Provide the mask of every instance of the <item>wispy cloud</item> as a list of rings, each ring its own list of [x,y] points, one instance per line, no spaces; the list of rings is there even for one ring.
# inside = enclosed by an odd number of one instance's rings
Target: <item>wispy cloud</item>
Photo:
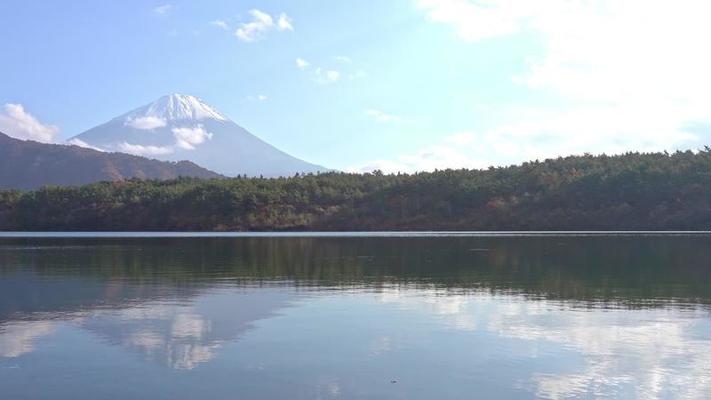
[[[353,172],[370,172],[376,170],[380,170],[386,173],[411,173],[421,171],[432,171],[438,169],[482,168],[486,165],[465,151],[449,145],[435,145],[426,147],[412,153],[399,155],[391,159],[384,159],[369,161],[362,164],[346,168],[346,170]]]
[[[129,119],[123,123],[125,125],[136,129],[143,130],[151,130],[162,127],[165,127],[167,123],[165,119],[157,117],[151,116],[146,116],[133,119]]]
[[[340,72],[336,70],[327,70],[319,67],[315,69],[315,81],[320,84],[329,84],[337,82],[341,76]]]
[[[133,144],[126,142],[121,142],[117,147],[118,151],[130,154],[142,156],[152,156],[165,155],[170,154],[174,152],[174,146],[157,146],[145,145]]]
[[[70,145],[78,146],[79,147],[86,148],[102,152],[106,151],[98,147],[93,146],[80,139],[76,138],[72,138],[66,142]]]
[[[250,22],[240,24],[239,28],[236,29],[235,36],[240,40],[244,42],[253,42],[264,38],[271,31],[277,31],[294,30],[291,18],[284,13],[280,14],[276,23],[271,15],[257,9],[253,9],[249,11],[249,13],[252,19]]]
[[[215,20],[210,22],[210,25],[212,25],[224,30],[230,30],[229,25],[226,21],[222,20]]]
[[[383,111],[375,109],[368,109],[364,111],[366,115],[374,119],[375,121],[385,123],[398,121],[402,118],[396,115],[389,114]]]
[[[2,112],[0,112],[0,131],[10,136],[24,140],[32,140],[42,142],[53,142],[60,129],[56,125],[44,124],[24,109],[23,105],[9,103],[4,105]]]
[[[267,96],[263,94],[260,94],[256,95],[251,95],[246,98],[249,101],[257,101],[262,102],[268,100],[268,96]]]
[[[154,13],[158,14],[159,15],[165,15],[172,9],[172,5],[167,3],[156,7],[153,9]]]
[[[295,61],[296,66],[300,69],[305,69],[310,66],[310,63],[307,61],[301,58],[297,58]]]
[[[692,143],[696,136],[688,133],[673,134],[669,131],[652,125],[657,120],[645,121],[644,110],[623,120],[617,118],[618,109],[612,106],[572,109],[565,113],[554,111],[527,110],[524,117],[511,116],[511,120],[523,119],[523,122],[513,122],[480,132],[470,131],[452,133],[431,145],[409,153],[396,155],[391,158],[371,161],[350,167],[349,170],[365,172],[374,169],[380,169],[386,172],[404,172],[431,171],[435,169],[480,168],[509,165],[531,160],[541,160],[567,155],[588,153],[599,154],[619,154],[631,150],[649,152],[673,148],[683,142]],[[585,126],[579,121],[586,121]]]
[[[366,72],[361,69],[355,69],[354,66],[346,64],[352,64],[352,59],[344,56],[336,56],[331,59],[330,67],[320,66],[316,65],[312,66],[310,62],[302,58],[296,58],[295,63],[296,67],[302,70],[307,71],[312,81],[322,85],[326,85],[335,83],[345,78],[352,80],[363,78],[367,76]],[[341,65],[335,66],[336,62]]]
[[[212,139],[213,134],[207,131],[201,123],[194,126],[176,127],[171,129],[175,143],[160,146],[152,145],[144,145],[126,142],[121,142],[112,149],[118,151],[141,156],[158,156],[172,154],[179,150],[194,150],[200,145]],[[91,147],[85,142],[83,147]],[[77,145],[82,145],[79,143],[71,143]]]
[[[286,14],[282,12],[279,16],[277,24],[277,28],[280,30],[288,30],[293,31],[294,29],[292,23],[293,20]]]
[[[212,139],[213,134],[206,131],[202,125],[198,125],[194,127],[189,127],[173,128],[172,131],[176,140],[176,146],[186,150],[194,150],[196,146],[201,144],[208,140]]]
[[[416,0],[418,7],[426,11],[429,19],[434,22],[450,24],[456,29],[459,36],[468,41],[475,41],[518,32],[521,28],[521,23],[528,13],[535,8],[546,9],[546,5],[521,3],[504,0],[495,0],[484,2],[479,2],[467,0]]]
[[[694,0],[671,2],[636,0],[621,1],[543,0],[537,2],[449,0],[414,0],[430,21],[451,26],[462,40],[475,44],[496,37],[524,34],[541,39],[543,52],[529,57],[523,72],[511,77],[513,84],[562,99],[560,107],[533,105],[524,110],[502,107],[497,112],[511,114],[506,123],[483,132],[480,137],[495,141],[491,144],[504,152],[500,158],[518,162],[530,158],[581,152],[610,153],[634,150],[647,151],[700,147],[706,137],[687,128],[695,123],[711,120],[711,109],[708,105],[708,94],[711,90],[708,72],[711,68],[711,55],[697,50],[706,46],[705,38],[711,37],[711,27],[704,18],[711,13],[711,3]],[[509,154],[517,154],[521,159],[509,158]]]

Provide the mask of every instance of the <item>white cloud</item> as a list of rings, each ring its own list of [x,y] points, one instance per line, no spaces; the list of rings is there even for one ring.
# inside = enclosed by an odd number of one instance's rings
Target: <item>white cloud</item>
[[[125,141],[101,147],[96,147],[77,138],[72,139],[68,143],[82,147],[89,148],[100,151],[116,151],[135,155],[151,157],[167,155],[172,154],[180,150],[195,150],[196,147],[212,139],[213,134],[207,131],[202,124],[198,124],[192,127],[188,126],[182,127],[174,127],[170,129],[174,141],[172,143],[157,145],[152,145],[132,143]]]
[[[465,0],[417,0],[418,7],[426,11],[429,19],[435,22],[450,24],[454,26],[459,36],[468,41],[474,41],[492,37],[515,33],[521,29],[520,23],[523,18],[536,7],[545,8],[545,2],[524,2],[508,0],[475,1]]]
[[[277,24],[277,28],[280,30],[288,30],[293,31],[294,29],[292,24],[293,20],[287,15],[285,13],[281,13],[279,16]]]
[[[296,66],[300,69],[305,69],[310,66],[310,63],[307,61],[301,58],[297,58],[295,61]]]
[[[436,170],[468,168],[469,169],[485,167],[485,164],[466,152],[454,147],[443,145],[437,145],[428,147],[412,153],[400,155],[393,160],[376,160],[367,162],[361,165],[353,166],[346,168],[347,171],[354,172],[368,172],[376,170],[380,170],[386,173],[411,173],[421,171],[432,171]]]
[[[24,140],[32,140],[42,142],[53,142],[60,129],[56,126],[42,123],[24,109],[23,105],[19,104],[5,104],[2,112],[0,112],[0,131],[12,137]]]
[[[342,64],[339,69],[345,69],[345,75],[340,71],[335,69],[318,66],[314,66],[314,68],[310,69],[312,63],[302,58],[296,58],[295,63],[298,69],[310,71],[311,79],[315,82],[322,85],[334,83],[342,79],[344,76],[351,80],[363,78],[367,76],[366,72],[361,69],[349,73],[349,66],[344,64],[349,64],[352,62],[350,58],[342,56],[338,56],[333,58],[338,63]]]
[[[387,173],[396,173],[400,172],[407,173],[414,172],[411,168],[411,166],[396,160],[379,159],[381,160],[374,160],[361,164],[352,166],[345,168],[345,171],[355,173],[365,173],[378,170]]]
[[[194,150],[195,146],[199,145],[212,138],[213,134],[206,131],[202,125],[191,128],[187,127],[173,128],[172,131],[176,140],[176,146],[182,149],[189,150]]]
[[[274,22],[271,16],[257,9],[252,9],[249,14],[253,16],[253,21],[248,23],[244,23],[236,30],[235,34],[240,40],[248,42],[258,39],[262,35],[274,27]]]
[[[93,146],[87,143],[80,139],[76,138],[71,139],[67,141],[68,144],[80,147],[94,150],[102,152],[104,152],[104,150],[98,147]]]
[[[153,9],[154,12],[159,15],[164,15],[168,13],[172,8],[172,5],[170,4],[165,4],[158,6]]]
[[[146,117],[130,118],[126,121],[125,121],[124,125],[132,127],[136,129],[143,130],[150,130],[158,128],[165,127],[167,123],[165,119],[153,116],[144,116]]]
[[[401,118],[398,116],[386,113],[380,110],[374,109],[365,110],[365,114],[370,117],[374,119],[375,121],[384,123],[391,122],[395,122],[400,121]]]
[[[218,27],[224,30],[229,30],[229,26],[227,22],[223,20],[215,20],[210,22],[211,25]]]
[[[246,100],[253,102],[258,101],[258,102],[262,102],[268,100],[268,96],[261,94],[255,96],[251,95],[246,97]]]
[[[563,155],[581,154],[588,152],[595,154],[618,154],[633,150],[646,152],[661,151],[695,140],[694,134],[674,131],[672,120],[646,118],[646,111],[642,109],[621,111],[614,107],[584,107],[563,113],[535,110],[522,110],[510,118],[523,120],[480,132],[471,131],[454,133],[445,137],[436,144],[411,153],[398,155],[391,160],[380,160],[367,162],[362,165],[352,166],[347,170],[367,172],[377,168],[387,172],[404,172],[431,171],[435,169],[482,168],[515,164],[525,161],[553,158]],[[628,118],[621,120],[616,116],[621,112],[628,112]]]
[[[341,76],[340,72],[335,70],[328,70],[318,67],[315,71],[315,81],[320,84],[328,84],[337,82]]]
[[[147,146],[136,144],[131,144],[127,142],[121,142],[117,147],[118,151],[130,154],[142,156],[152,156],[165,155],[170,154],[174,152],[174,146]]]
[[[494,111],[506,116],[506,123],[477,133],[477,142],[488,147],[489,152],[469,150],[476,157],[497,164],[586,152],[597,153],[618,153],[632,150],[649,151],[701,147],[708,138],[688,127],[711,120],[708,98],[711,88],[708,72],[711,68],[711,53],[698,50],[706,47],[706,38],[711,37],[711,26],[705,17],[711,13],[711,3],[700,0],[682,0],[675,2],[636,0],[619,1],[611,0],[543,0],[535,2],[522,2],[510,0],[416,0],[417,6],[425,12],[432,22],[452,25],[461,39],[474,43],[500,36],[524,34],[540,40],[541,54],[522,54],[521,59],[527,58],[524,72],[511,77],[513,83],[556,99],[559,106],[533,106],[517,109],[502,107]]]
[[[235,33],[239,40],[246,42],[252,42],[263,38],[268,33],[273,30],[282,31],[289,30],[293,31],[292,19],[284,13],[280,14],[276,23],[275,22],[273,17],[266,13],[257,9],[252,9],[249,13],[253,20],[247,23],[242,23]]]

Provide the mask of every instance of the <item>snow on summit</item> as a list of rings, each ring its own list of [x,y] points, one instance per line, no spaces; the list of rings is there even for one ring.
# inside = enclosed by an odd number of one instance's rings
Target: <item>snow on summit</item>
[[[70,139],[70,143],[109,152],[121,152],[169,161],[189,160],[211,170],[227,176],[245,175],[254,176],[290,176],[296,173],[327,171],[326,168],[303,161],[284,152],[265,142],[238,125],[211,106],[197,97],[183,94],[171,94],[160,98],[152,103],[140,107],[84,132]]]
[[[144,121],[145,127],[155,125],[155,127],[165,126],[165,122],[161,125],[161,121],[193,120],[197,121],[205,119],[213,119],[226,122],[227,118],[214,108],[196,97],[189,95],[175,93],[170,95],[164,96],[152,103],[134,110],[123,116],[129,124],[133,121]]]

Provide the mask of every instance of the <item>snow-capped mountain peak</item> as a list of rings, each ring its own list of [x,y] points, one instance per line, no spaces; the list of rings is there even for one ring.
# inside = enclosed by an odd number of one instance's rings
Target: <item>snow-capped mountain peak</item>
[[[181,94],[171,94],[115,118],[70,139],[70,143],[107,152],[124,152],[169,161],[189,160],[199,165],[227,176],[247,175],[252,176],[291,176],[297,173],[327,171],[324,167],[306,162],[281,151],[252,134],[197,97]]]
[[[196,97],[189,95],[175,93],[170,95],[164,96],[152,103],[139,108],[123,116],[126,122],[130,124],[134,121],[149,125],[153,124],[157,126],[165,126],[165,121],[190,120],[196,121],[206,119],[212,119],[226,122],[227,118],[218,111],[200,99]]]

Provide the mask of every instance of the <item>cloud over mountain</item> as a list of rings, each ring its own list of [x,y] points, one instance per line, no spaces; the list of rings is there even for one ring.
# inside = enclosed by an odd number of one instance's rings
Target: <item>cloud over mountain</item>
[[[33,140],[41,142],[53,142],[59,131],[59,127],[49,124],[44,124],[24,109],[23,105],[9,103],[4,105],[2,112],[0,112],[0,131],[4,132],[8,135],[15,138],[26,140]]]
[[[138,108],[91,129],[71,139],[72,141],[80,140],[84,145],[110,152],[115,151],[173,161],[188,160],[225,175],[280,176],[290,176],[296,173],[327,171],[323,167],[305,162],[281,151],[253,135],[227,118],[215,108],[193,96],[181,94],[173,94],[162,97],[154,102]],[[266,96],[259,96],[259,100],[266,99]]]

